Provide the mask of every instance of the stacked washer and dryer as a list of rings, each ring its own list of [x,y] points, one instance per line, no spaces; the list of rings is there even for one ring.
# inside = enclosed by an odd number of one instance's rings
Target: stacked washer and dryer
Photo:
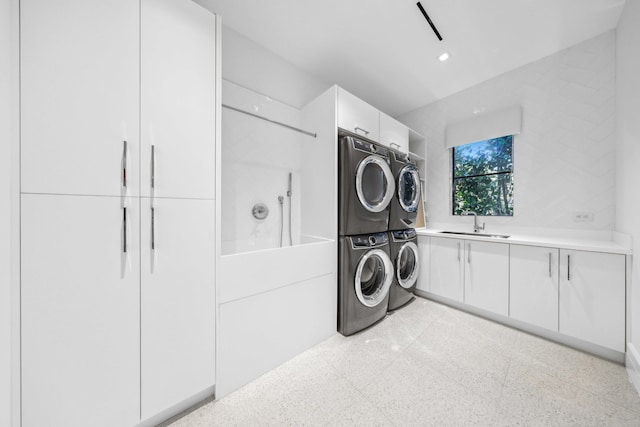
[[[359,332],[384,318],[388,312],[404,305],[412,299],[419,268],[416,234],[414,229],[420,197],[420,177],[415,163],[406,155],[355,135],[341,131],[339,138],[339,222],[338,332],[346,336]]]

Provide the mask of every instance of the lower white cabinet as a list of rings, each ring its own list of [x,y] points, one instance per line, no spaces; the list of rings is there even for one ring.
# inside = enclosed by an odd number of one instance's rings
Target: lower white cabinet
[[[571,250],[560,250],[559,332],[621,352],[625,352],[625,284],[626,276],[624,255]]]
[[[559,252],[558,248],[552,248],[517,245],[510,245],[510,307],[509,314],[511,318],[554,331],[558,331],[558,262]]]
[[[123,214],[120,197],[44,195],[24,194],[21,199],[21,276],[22,426],[131,426],[139,423],[140,381],[140,302],[139,239],[131,237],[138,229],[139,208],[133,205],[127,209],[127,247],[124,253]]]
[[[417,281],[416,289],[423,291],[430,292],[430,244],[431,238],[428,236],[417,235],[420,269]]]
[[[464,303],[502,315],[507,316],[509,304],[509,244],[480,241],[465,241],[464,264],[465,268],[464,279]]]
[[[142,199],[141,215],[144,225],[141,232],[141,410],[143,420],[214,385],[215,336],[214,285],[215,272],[215,257],[214,200],[174,199],[155,199],[152,223],[150,199]]]
[[[459,239],[455,239],[435,237],[431,237],[430,250],[430,265],[429,292],[447,298],[460,302],[464,301],[463,275],[464,241]]]

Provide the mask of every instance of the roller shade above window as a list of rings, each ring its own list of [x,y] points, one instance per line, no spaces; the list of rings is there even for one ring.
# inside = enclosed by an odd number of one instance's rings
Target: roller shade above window
[[[447,126],[446,131],[445,144],[446,148],[449,148],[474,142],[481,141],[504,136],[520,134],[522,125],[522,109],[519,105],[492,113],[485,114],[460,122]]]

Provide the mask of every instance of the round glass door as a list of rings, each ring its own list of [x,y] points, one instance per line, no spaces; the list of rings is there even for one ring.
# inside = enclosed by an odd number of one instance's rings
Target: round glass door
[[[395,190],[395,185],[392,172],[389,166],[382,157],[375,155],[370,155],[360,162],[357,169],[356,176],[356,190],[359,201],[369,212],[381,212],[387,207],[393,197]]]
[[[362,304],[368,307],[372,307],[376,306],[382,302],[387,294],[392,281],[392,277],[393,265],[388,255],[380,249],[376,249],[368,252],[363,256],[358,265],[356,272],[354,284],[357,297]]]
[[[416,212],[420,201],[420,177],[417,168],[413,165],[410,164],[403,167],[398,176],[398,196],[400,204],[405,211],[410,212]]]
[[[417,279],[419,269],[418,256],[418,249],[416,244],[412,242],[407,242],[401,247],[396,260],[396,274],[398,282],[403,288],[411,288],[415,283]]]

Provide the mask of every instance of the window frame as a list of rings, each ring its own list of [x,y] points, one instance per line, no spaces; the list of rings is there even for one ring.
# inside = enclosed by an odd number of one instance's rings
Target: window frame
[[[510,174],[512,175],[512,183],[513,187],[512,192],[512,199],[515,192],[515,142],[516,134],[504,135],[497,137],[481,140],[469,142],[468,144],[459,144],[461,145],[465,145],[483,142],[493,139],[508,137],[511,136],[511,167],[510,171],[494,172],[486,174],[471,175],[461,178],[472,178],[486,176],[494,176]],[[450,163],[449,161],[450,172],[449,179],[450,183],[449,202],[450,207],[449,212],[450,215],[455,217],[464,216],[461,214],[456,214],[455,211],[456,202],[455,195],[455,184],[456,179],[461,179],[455,177],[455,149],[459,146],[454,146],[449,148]],[[478,213],[478,216],[484,216],[504,218],[513,218],[515,215],[515,204],[513,205],[511,215],[484,215],[484,213]]]

